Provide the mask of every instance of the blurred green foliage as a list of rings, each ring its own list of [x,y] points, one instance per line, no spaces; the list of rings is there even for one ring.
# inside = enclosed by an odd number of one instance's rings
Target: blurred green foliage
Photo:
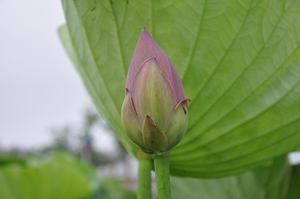
[[[253,170],[243,174],[223,178],[213,179],[206,179],[186,178],[172,177],[171,180],[173,196],[173,199],[180,199],[184,198],[195,199],[258,199],[300,199],[300,166],[290,166],[288,163],[287,158],[283,157],[281,158],[277,158],[262,167]]]
[[[40,158],[29,157],[25,160],[13,155],[0,155],[0,199],[74,199],[78,198],[101,199],[111,198],[112,199],[135,199],[135,194],[123,187],[120,181],[109,179],[99,180],[93,168],[87,164],[68,154],[59,152],[55,152]]]
[[[135,193],[134,193],[130,191],[125,188],[124,187],[121,181],[118,180],[113,178],[107,178],[100,184],[98,188],[88,199],[132,199],[136,198]]]
[[[9,153],[0,153],[0,167],[3,166],[11,164],[17,164],[24,165],[26,162],[23,158],[17,155]]]

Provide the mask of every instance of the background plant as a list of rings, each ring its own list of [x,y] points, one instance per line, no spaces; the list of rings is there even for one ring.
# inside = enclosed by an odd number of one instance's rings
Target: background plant
[[[100,113],[104,115],[120,140],[131,154],[136,155],[136,148],[127,138],[120,123],[120,108],[123,97],[123,87],[130,58],[141,28],[146,26],[173,62],[181,76],[187,96],[193,100],[189,109],[190,120],[188,132],[180,144],[170,152],[170,170],[172,175],[194,177],[219,177],[237,174],[268,163],[275,157],[297,149],[300,143],[300,110],[300,80],[299,17],[300,2],[296,0],[285,1],[281,0],[220,0],[163,1],[153,0],[149,1],[131,0],[116,1],[112,0],[95,1],[89,0],[62,0],[68,26],[60,27],[60,35],[69,54],[81,76]]]

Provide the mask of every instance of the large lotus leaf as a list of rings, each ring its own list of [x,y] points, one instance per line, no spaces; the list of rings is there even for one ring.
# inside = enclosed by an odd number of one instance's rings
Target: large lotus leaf
[[[86,169],[81,163],[67,156],[59,156],[50,157],[42,160],[35,160],[27,165],[15,164],[10,164],[7,166],[2,166],[0,169],[0,199],[64,199],[84,198],[91,195],[90,180],[87,176]]]
[[[124,84],[128,67],[132,53],[142,27],[146,26],[173,62],[183,82],[187,97],[192,99],[189,109],[189,129],[181,143],[170,152],[171,173],[175,175],[206,177],[223,176],[245,171],[256,166],[269,159],[292,150],[300,144],[300,51],[299,47],[300,33],[300,0],[189,0],[185,1],[161,0],[62,0],[70,37],[69,46],[74,48],[71,53],[83,80],[101,114],[105,117],[127,149],[134,154],[136,148],[125,135],[120,120],[120,109],[124,96]]]
[[[195,199],[251,199],[287,199],[287,196],[290,195],[291,190],[289,186],[291,178],[291,169],[284,158],[277,159],[271,164],[237,176],[215,179],[203,179],[172,177],[171,180],[171,186],[174,199],[180,199],[184,198]],[[295,189],[293,195],[296,196],[300,197],[300,192]]]

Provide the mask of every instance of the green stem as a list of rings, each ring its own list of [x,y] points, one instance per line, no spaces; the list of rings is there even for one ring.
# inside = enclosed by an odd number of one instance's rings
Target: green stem
[[[152,161],[151,156],[148,155],[140,151],[138,157],[138,176],[137,199],[151,199],[151,177]]]
[[[157,155],[155,156],[154,161],[155,170],[156,178],[157,189],[158,199],[170,199],[171,197],[170,189],[169,170],[169,161],[168,154],[164,153],[165,154]]]

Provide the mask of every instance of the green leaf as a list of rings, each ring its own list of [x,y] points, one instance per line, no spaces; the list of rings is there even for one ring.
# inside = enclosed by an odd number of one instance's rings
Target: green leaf
[[[187,1],[159,0],[103,0],[99,1],[89,0],[62,0],[69,32],[69,38],[72,48],[72,56],[77,68],[99,111],[107,120],[122,142],[131,153],[135,153],[135,147],[126,137],[120,122],[120,110],[124,95],[124,84],[127,70],[134,47],[142,27],[146,26],[173,62],[183,82],[187,97],[192,99],[189,110],[189,129],[181,143],[170,152],[171,172],[174,175],[198,177],[216,177],[240,173],[255,167],[274,157],[291,151],[300,145],[300,56],[299,42],[300,38],[300,0],[191,0]]]
[[[29,166],[14,165],[4,166],[0,168],[0,199],[51,199],[70,199],[87,197],[91,192],[88,178],[85,175],[83,171],[84,167],[82,164],[71,157],[58,155],[60,156],[54,156],[46,159],[30,161]]]
[[[288,182],[290,178],[290,168],[285,158],[276,159],[271,165],[259,168],[241,175],[216,179],[197,179],[187,178],[171,177],[171,186],[174,199],[180,199],[184,198],[195,199],[251,199],[287,199]]]

